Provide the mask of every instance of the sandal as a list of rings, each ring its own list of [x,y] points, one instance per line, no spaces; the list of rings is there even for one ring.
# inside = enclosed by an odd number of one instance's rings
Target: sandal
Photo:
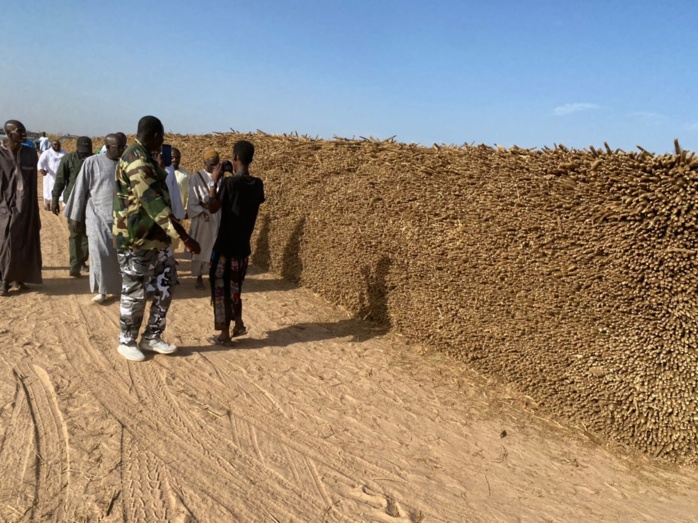
[[[215,345],[227,346],[231,346],[232,344],[232,340],[231,338],[221,339],[220,336],[214,336],[208,339],[210,340],[208,341]]]
[[[239,328],[235,327],[232,332],[231,337],[236,337],[246,335],[248,331],[247,332],[247,327],[243,326]]]

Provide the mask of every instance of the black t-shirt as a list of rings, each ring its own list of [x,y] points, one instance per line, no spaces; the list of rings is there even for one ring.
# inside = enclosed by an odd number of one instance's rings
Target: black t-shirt
[[[255,224],[260,204],[265,201],[263,181],[246,173],[223,178],[218,193],[218,197],[221,201],[221,218],[220,227],[213,250],[227,257],[246,258],[251,254],[250,240]]]

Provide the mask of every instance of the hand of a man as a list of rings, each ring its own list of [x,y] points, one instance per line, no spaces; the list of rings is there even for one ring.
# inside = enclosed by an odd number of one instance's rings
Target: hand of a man
[[[218,183],[219,180],[222,176],[223,172],[222,167],[222,163],[219,162],[213,169],[211,175],[212,173],[212,179],[214,183]]]
[[[202,251],[201,250],[199,243],[193,238],[192,237],[188,237],[184,242],[185,249],[189,252],[193,253],[194,254],[198,254]]]
[[[55,203],[55,205],[52,201],[51,206],[51,212],[55,215],[59,215],[60,211],[60,205],[59,203]]]
[[[202,212],[201,215],[204,222],[210,222],[210,216],[208,213],[204,212]]]
[[[73,220],[69,220],[69,228],[72,233],[77,233],[78,229],[78,222]]]

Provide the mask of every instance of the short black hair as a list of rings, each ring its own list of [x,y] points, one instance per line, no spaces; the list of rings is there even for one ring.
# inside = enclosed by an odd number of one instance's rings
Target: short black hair
[[[234,158],[236,155],[238,159],[243,165],[248,166],[252,162],[255,150],[253,145],[250,141],[242,140],[235,143],[233,147],[233,152]]]
[[[138,125],[137,133],[139,137],[150,137],[154,136],[157,132],[164,132],[164,127],[161,121],[157,117],[151,116],[144,116],[139,120]]]
[[[4,123],[3,129],[4,128],[5,133],[9,135],[10,131],[8,130],[11,128],[16,129],[20,127],[23,127],[23,124],[17,120],[9,120]]]

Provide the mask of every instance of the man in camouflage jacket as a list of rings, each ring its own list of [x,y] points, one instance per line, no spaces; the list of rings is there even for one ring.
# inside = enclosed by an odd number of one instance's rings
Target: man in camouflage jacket
[[[175,263],[170,246],[172,239],[180,238],[189,252],[199,253],[199,244],[190,237],[172,214],[170,197],[166,183],[166,173],[153,158],[152,152],[160,151],[164,137],[164,128],[160,120],[153,116],[145,116],[139,120],[136,143],[125,150],[116,168],[116,184],[113,233],[123,282],[122,286],[120,310],[120,332],[118,352],[128,360],[143,361],[145,357],[142,351],[151,351],[166,354],[174,353],[176,347],[162,340],[168,310],[171,303],[173,288],[177,280]],[[135,343],[143,320],[146,300],[152,297],[148,322],[139,344]]]

